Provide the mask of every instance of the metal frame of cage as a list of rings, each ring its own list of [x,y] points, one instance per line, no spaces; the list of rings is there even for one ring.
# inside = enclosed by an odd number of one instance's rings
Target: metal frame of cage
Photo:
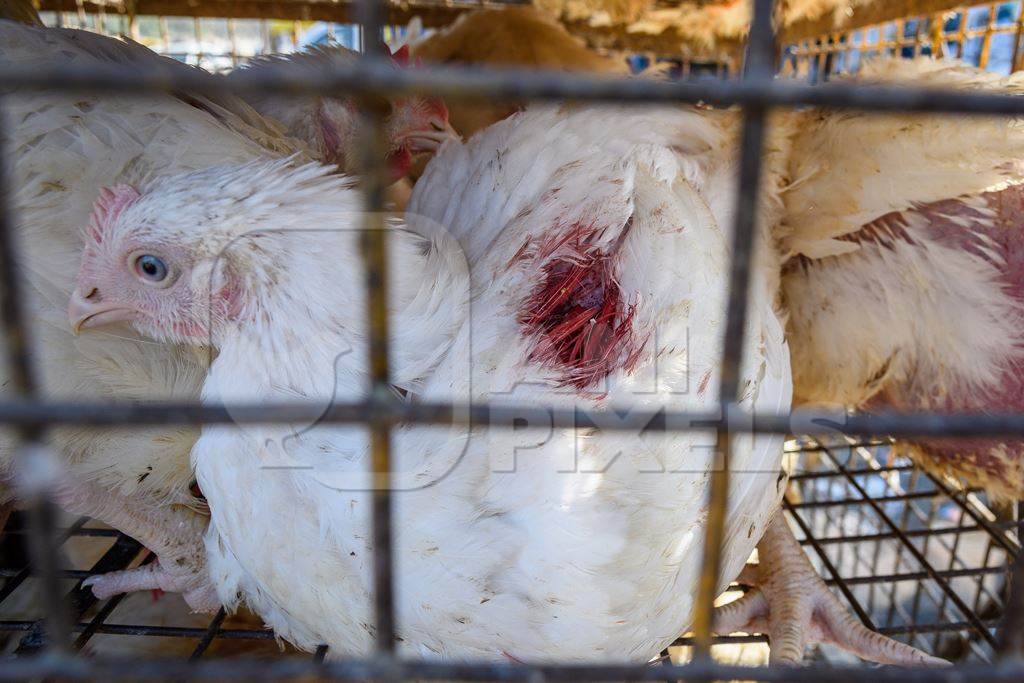
[[[204,64],[205,60],[219,58],[229,60],[233,68],[258,55],[254,53],[246,54],[240,49],[237,37],[237,18],[224,18],[229,47],[227,51],[209,53],[202,51],[204,32],[204,23],[208,18],[192,17],[191,21],[194,38],[199,47],[199,51],[191,52],[172,49],[172,45],[168,23],[169,16],[156,16],[159,38],[159,42],[154,50],[163,55],[207,68]],[[137,15],[109,14],[104,12],[101,5],[99,12],[88,14],[83,10],[75,14],[60,12],[52,12],[56,27],[77,28],[115,36],[119,34],[127,35],[137,42],[141,39]],[[296,20],[291,22],[290,40],[292,49],[299,49],[302,30],[300,21]],[[256,19],[264,45],[270,45],[270,19]],[[113,33],[107,31],[108,22],[112,18],[117,20],[119,31],[115,29]],[[73,17],[75,21],[69,22],[68,17]],[[89,19],[90,15],[92,19],[91,26]]]
[[[17,267],[17,248],[5,166],[0,182],[0,308],[15,399],[0,403],[0,423],[15,428],[19,441],[15,472],[30,513],[29,549],[45,589],[47,645],[41,656],[11,660],[0,667],[0,680],[39,677],[125,679],[203,678],[261,680],[314,676],[342,679],[547,680],[697,680],[820,681],[823,676],[840,681],[888,682],[961,681],[970,676],[989,681],[1024,681],[1024,562],[1018,554],[1014,570],[1014,586],[996,644],[997,663],[936,669],[904,669],[852,667],[747,667],[717,664],[710,658],[712,610],[719,567],[729,476],[728,457],[731,435],[742,432],[880,434],[899,436],[1024,436],[1024,414],[762,415],[744,414],[736,407],[763,145],[769,108],[807,105],[879,111],[1024,115],[1024,99],[996,94],[837,84],[818,86],[772,81],[777,56],[772,28],[772,0],[755,0],[743,76],[736,82],[667,83],[512,70],[426,69],[395,71],[387,65],[380,45],[368,43],[364,63],[354,67],[308,71],[305,75],[249,74],[232,85],[199,73],[139,72],[115,65],[86,69],[64,65],[29,69],[0,64],[0,82],[11,88],[133,93],[234,90],[287,94],[345,92],[365,99],[364,183],[367,213],[362,240],[369,329],[371,386],[364,401],[334,405],[324,413],[317,406],[283,405],[211,406],[155,403],[127,406],[60,404],[40,400],[29,356]],[[563,100],[628,103],[705,103],[743,106],[739,187],[730,268],[719,411],[699,414],[664,411],[628,414],[616,409],[586,414],[578,409],[398,404],[389,391],[386,236],[383,226],[383,136],[374,93],[428,93],[454,99]],[[57,545],[44,440],[47,428],[57,424],[126,425],[199,423],[288,422],[313,416],[325,423],[361,424],[369,428],[373,471],[373,552],[376,643],[374,654],[362,659],[260,662],[206,660],[181,662],[152,659],[81,659],[68,654],[70,626],[58,591]],[[716,429],[721,466],[712,470],[702,567],[693,623],[695,657],[686,665],[465,663],[414,661],[396,658],[392,568],[390,471],[392,427],[397,424],[514,424],[501,416],[530,420],[532,415],[558,427],[594,426],[603,429]],[[360,0],[364,35],[380,35],[385,12],[381,0]],[[878,505],[860,488],[869,506]]]
[[[1011,72],[1022,69],[1021,39],[1024,34],[1024,3],[1017,3],[1016,15],[1011,21],[1003,23],[998,22],[998,11],[1003,2],[965,3],[962,7],[921,15],[913,15],[878,24],[872,24],[844,33],[833,33],[805,38],[790,47],[783,73],[806,78],[812,71],[818,78],[836,73],[831,66],[835,60],[856,50],[862,55],[893,54],[909,48],[915,57],[924,53],[962,58],[967,41],[981,38],[978,66],[983,69],[987,68],[993,37],[1000,35],[1013,35],[1013,48],[1010,63]],[[986,8],[989,16],[981,27],[967,28],[969,11]],[[945,27],[947,19],[959,14],[958,24],[954,30],[948,32]],[[906,23],[917,21],[913,35],[906,35]],[[893,27],[893,38],[886,38],[886,29]],[[869,32],[878,32],[873,41],[869,37]],[[949,55],[948,46],[955,47],[954,53]]]

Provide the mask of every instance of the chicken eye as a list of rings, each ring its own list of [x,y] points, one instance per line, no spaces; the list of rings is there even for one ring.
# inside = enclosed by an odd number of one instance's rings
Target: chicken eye
[[[153,255],[147,254],[143,254],[136,258],[135,263],[135,269],[137,274],[143,279],[152,282],[157,283],[165,280],[168,274],[168,269],[163,260]]]

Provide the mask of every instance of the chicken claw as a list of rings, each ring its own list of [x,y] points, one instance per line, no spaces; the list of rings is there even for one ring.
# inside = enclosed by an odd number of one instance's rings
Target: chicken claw
[[[55,489],[55,502],[71,513],[93,517],[132,537],[154,552],[159,559],[156,563],[136,568],[91,577],[82,584],[91,587],[100,600],[128,591],[156,589],[181,593],[192,609],[198,611],[216,611],[220,606],[206,572],[203,535],[209,519],[187,508],[168,504],[157,505],[140,497],[125,496],[91,483],[78,481],[65,477]]]
[[[718,608],[715,614],[715,633],[726,634],[738,631],[767,634],[770,640],[770,664],[795,664],[802,660],[806,644],[829,643],[867,660],[885,664],[906,665],[948,665],[948,662],[866,628],[845,608],[827,587],[807,558],[780,511],[770,523],[758,547],[759,564],[746,566],[740,581],[758,586],[736,601]]]
[[[91,587],[94,595],[99,599],[106,599],[122,593],[145,590],[157,590],[180,593],[194,612],[216,612],[221,606],[215,590],[206,578],[205,573],[195,568],[167,569],[159,561],[132,569],[91,576],[82,582],[83,587]]]

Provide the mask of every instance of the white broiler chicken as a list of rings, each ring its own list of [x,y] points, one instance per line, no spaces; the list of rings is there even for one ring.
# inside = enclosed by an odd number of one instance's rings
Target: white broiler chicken
[[[162,399],[195,400],[209,359],[186,349],[159,348],[128,333],[85,334],[76,341],[68,337],[63,320],[72,275],[66,264],[77,263],[81,232],[88,223],[92,203],[104,185],[133,182],[159,173],[198,169],[227,160],[245,161],[264,156],[311,155],[301,141],[285,137],[279,124],[264,118],[234,95],[197,96],[179,92],[173,97],[159,96],[142,100],[17,93],[9,99],[15,130],[12,140],[16,158],[14,199],[23,244],[28,253],[36,358],[42,372],[47,397],[122,400]],[[59,429],[55,433],[57,446],[71,466],[59,500],[69,511],[94,516],[142,541],[165,561],[143,569],[95,578],[94,589],[99,597],[137,588],[181,589],[194,607],[216,606],[193,589],[202,563],[199,536],[206,519],[176,507],[203,507],[188,489],[193,477],[187,455],[199,430],[187,427],[163,427],[140,430]],[[69,29],[35,29],[0,20],[0,60],[25,65],[55,61],[80,64],[117,63],[143,69],[189,69],[138,44]],[[425,116],[416,120],[412,103],[396,106],[391,118],[396,135],[409,136],[422,124],[426,138],[439,133]],[[184,570],[172,581],[161,571],[171,561]],[[431,100],[432,115],[444,118],[444,105]],[[0,502],[12,502],[13,489],[0,490]],[[8,469],[10,447],[5,445],[0,469]]]
[[[1024,231],[1020,230],[1024,209],[1024,119],[1017,117],[872,115],[856,113],[833,117],[823,114],[810,116],[793,158],[793,175],[803,180],[787,196],[786,239],[794,256],[785,267],[783,279],[794,358],[796,396],[799,403],[854,406],[871,410],[997,412],[1024,411]],[[955,475],[1003,500],[1024,497],[1024,442],[1015,439],[906,439],[897,447],[932,472]],[[1022,74],[1004,78],[952,63],[928,60],[885,60],[868,64],[859,80],[1024,93]]]
[[[701,412],[715,405],[718,387],[727,250],[734,190],[733,118],[680,109],[635,112],[539,108],[496,125],[464,146],[448,144],[417,187],[412,213],[391,232],[394,385],[409,401],[485,401],[598,409],[616,406]],[[402,428],[394,433],[398,633],[402,652],[432,658],[511,660],[646,660],[671,642],[689,623],[700,555],[713,435],[701,431],[667,434],[557,430],[531,424],[532,429]],[[317,168],[264,162],[154,180],[112,214],[100,207],[97,237],[84,251],[77,296],[94,291],[142,333],[161,341],[215,340],[218,352],[202,395],[208,403],[356,400],[366,388],[366,354],[356,196],[348,183]],[[306,649],[326,642],[335,655],[364,654],[372,647],[370,511],[367,444],[362,429],[315,425],[207,427],[193,452],[197,476],[212,508],[207,557],[222,601],[248,603],[283,637]],[[769,525],[779,537],[781,437],[736,438],[721,588],[734,577]],[[769,413],[787,411],[790,399],[788,354],[773,307],[779,277],[775,252],[767,242],[759,252],[743,368],[743,408]],[[926,661],[917,650],[886,641],[889,661]],[[761,206],[770,227],[781,209],[776,183]],[[140,277],[124,264],[127,254],[154,267]],[[785,156],[781,147],[767,155],[777,178]],[[839,639],[880,639],[862,628]],[[338,226],[336,232],[306,232],[311,224]],[[186,207],[187,215],[167,216],[165,206]]]
[[[622,122],[634,135],[595,143],[573,131],[607,131],[622,113],[563,114],[553,109],[498,125],[473,143],[485,182],[467,184],[452,202],[451,226],[486,236],[486,250],[467,266],[452,237],[413,218],[420,235],[396,228],[390,235],[393,265],[394,383],[411,400],[486,400],[597,409],[616,405],[701,411],[715,404],[717,392],[726,265],[726,235],[713,208],[729,196],[702,195],[694,184],[732,175],[732,163],[714,164],[720,133],[694,113],[644,114]],[[403,651],[426,657],[531,660],[645,660],[670,643],[688,624],[699,561],[713,434],[703,431],[665,435],[540,429],[540,433],[409,427],[395,433],[398,627]],[[92,292],[148,336],[162,341],[215,340],[218,352],[202,395],[207,402],[355,399],[365,390],[365,337],[356,192],[320,167],[260,162],[153,180],[112,213],[101,207],[96,238],[84,252],[77,295]],[[359,427],[257,426],[206,428],[193,453],[196,473],[213,513],[207,552],[222,600],[247,602],[283,637],[306,649],[326,642],[337,655],[366,653],[372,644],[370,513],[365,435]],[[737,438],[722,587],[737,573],[777,508],[781,437]],[[790,399],[788,357],[764,279],[753,308],[744,365],[746,409],[785,411]],[[489,163],[500,150],[524,172],[511,179]],[[157,265],[153,274],[135,275],[126,255]],[[306,232],[310,225],[338,225],[337,232]],[[163,207],[183,207],[173,218]]]
[[[273,93],[250,93],[245,95],[245,100],[263,115],[281,123],[288,134],[306,142],[319,160],[337,165],[339,170],[351,173],[357,171],[360,148],[358,104],[355,99],[335,96],[284,96]],[[435,152],[446,139],[458,136],[448,122],[448,111],[442,99],[434,97],[405,96],[392,98],[387,103],[389,113],[383,122],[388,146],[386,161],[392,180],[399,180],[408,174],[414,155]],[[333,66],[350,67],[358,61],[360,54],[339,45],[310,47],[298,53],[257,57],[243,67],[228,74],[227,79],[236,79],[245,74],[273,70],[283,74],[308,72]],[[409,68],[408,48],[403,48],[390,57],[396,68]]]
[[[747,631],[768,633],[771,637],[771,659],[778,663],[801,661],[806,644],[829,642],[868,660],[896,664],[943,662],[867,629],[845,609],[815,572],[780,513],[772,521],[758,546],[760,563],[745,568],[744,581],[759,588],[717,611],[715,626],[719,632]],[[518,196],[533,181],[509,172],[507,167],[530,163],[530,154],[561,154],[557,146],[539,153],[524,138],[511,139],[489,130],[489,145],[449,146],[440,159],[431,164],[422,181],[427,185],[415,193],[409,212],[452,227],[453,233],[464,246],[472,264],[483,255],[494,237],[480,226],[502,226],[483,213],[456,224],[451,217],[465,210],[457,203],[471,188],[486,187],[501,195]],[[819,116],[813,112],[780,114],[774,118],[764,156],[766,182],[758,222],[763,233],[756,268],[769,301],[775,301],[778,284],[779,261],[778,238],[787,236],[782,199],[792,183],[790,175],[794,141],[802,138],[806,118]],[[720,225],[731,230],[734,189],[731,164],[739,120],[734,112],[704,111],[699,129],[710,139],[713,149],[701,151],[719,174],[709,174],[698,183]],[[552,134],[577,139],[566,129],[574,119],[556,117],[549,121],[534,116],[537,130],[549,125]],[[506,211],[508,206],[474,203],[475,211]],[[532,127],[525,124],[510,129],[527,136]],[[501,165],[490,162],[496,146]],[[540,155],[540,160],[555,164],[556,159]],[[633,120],[609,125],[631,125]]]
[[[209,358],[190,347],[152,344],[124,328],[73,336],[67,328],[67,304],[93,203],[103,187],[113,184],[141,182],[160,173],[198,170],[231,160],[240,163],[261,158],[303,153],[301,145],[285,138],[240,101],[226,94],[216,98],[155,96],[147,98],[16,91],[4,97],[5,118],[12,123],[7,144],[14,159],[12,197],[25,274],[33,358],[41,373],[43,395],[52,400],[126,401],[158,399],[197,400]],[[143,542],[162,560],[143,569],[97,578],[94,588],[101,597],[129,588],[165,588],[182,592],[195,608],[216,607],[212,594],[205,590],[201,538],[207,518],[188,509],[201,506],[190,492],[192,477],[188,454],[199,432],[196,428],[167,426],[130,430],[68,427],[52,430],[52,440],[67,466],[57,501],[72,512],[98,518]],[[140,47],[83,31],[38,29],[0,20],[0,60],[27,67],[57,61],[85,66],[106,61],[164,60]],[[0,451],[0,472],[10,480],[11,445],[9,432]]]

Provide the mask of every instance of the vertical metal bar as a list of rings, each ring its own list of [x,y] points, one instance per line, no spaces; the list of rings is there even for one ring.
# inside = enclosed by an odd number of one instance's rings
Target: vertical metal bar
[[[721,554],[728,500],[730,435],[729,421],[741,389],[740,367],[743,353],[751,268],[754,260],[762,152],[765,134],[766,110],[763,106],[750,106],[744,110],[736,217],[733,235],[719,403],[722,415],[717,431],[717,453],[720,459],[712,468],[708,500],[708,515],[693,626],[695,637],[694,660],[710,659],[714,605],[721,568]],[[753,81],[771,81],[776,59],[772,19],[773,0],[755,0],[749,40],[742,78]]]
[[[963,58],[964,46],[966,39],[967,25],[969,17],[968,18],[968,13],[965,9],[957,13],[959,14],[959,21],[956,39],[957,50],[955,55],[958,60]]]
[[[232,64],[232,68],[236,68],[240,63],[236,31],[236,20],[230,17],[227,21],[227,33],[230,45],[230,55]]]
[[[44,431],[37,427],[20,427],[15,430],[16,438],[14,472],[21,475],[24,483],[31,479],[38,479],[18,493],[28,508],[30,529],[29,544],[30,556],[41,578],[49,639],[53,646],[62,650],[68,647],[70,633],[62,599],[58,575],[58,550],[60,542],[55,530],[56,515],[46,474],[52,467],[43,460],[49,456],[43,445]],[[29,400],[38,395],[38,385],[29,354],[21,285],[17,243],[9,191],[8,138],[4,101],[0,97],[0,317],[3,325],[9,390],[14,394]]]
[[[892,43],[889,45],[893,56],[900,57],[902,54],[902,48],[904,44],[905,20],[901,18],[894,21],[894,34]]]
[[[386,401],[390,399],[389,342],[387,258],[387,236],[384,219],[386,177],[383,118],[386,114],[379,97],[369,97],[362,100],[364,143],[362,165],[366,215],[362,240],[366,285],[371,398]],[[394,651],[395,639],[392,544],[391,529],[392,506],[391,493],[391,435],[389,423],[370,424],[371,462],[373,478],[373,529],[375,609],[377,650],[388,655]],[[364,57],[371,65],[385,58],[381,34],[385,16],[385,6],[381,0],[360,0],[360,16],[364,39]]]
[[[137,19],[137,15],[133,6],[131,11],[128,16],[128,33],[134,42],[140,42],[140,33]]]
[[[991,41],[995,24],[998,7],[998,4],[993,3],[989,5],[989,12],[988,21],[984,32],[981,52],[979,58],[979,68],[986,69],[990,55]]]
[[[796,75],[799,80],[803,80],[810,81],[810,64],[811,58],[809,54],[809,41],[805,41],[797,50],[794,55],[795,65],[794,69]]]
[[[931,39],[931,54],[934,59],[942,58],[944,51],[944,39],[945,12],[939,12],[931,15],[929,19],[929,31]]]
[[[170,53],[170,47],[169,30],[166,16],[160,16],[158,19],[159,32],[164,45],[164,53]]]
[[[1015,22],[1014,41],[1011,62],[1011,74],[1020,69],[1022,29],[1024,31],[1024,2],[1018,2]]]
[[[262,53],[272,53],[276,51],[273,42],[273,36],[272,38],[270,23],[265,19],[260,19],[259,21],[260,31],[263,42]]]
[[[196,65],[203,69],[203,64],[205,57],[203,45],[203,33],[201,21],[200,17],[193,17],[193,28],[198,50],[196,56]]]

